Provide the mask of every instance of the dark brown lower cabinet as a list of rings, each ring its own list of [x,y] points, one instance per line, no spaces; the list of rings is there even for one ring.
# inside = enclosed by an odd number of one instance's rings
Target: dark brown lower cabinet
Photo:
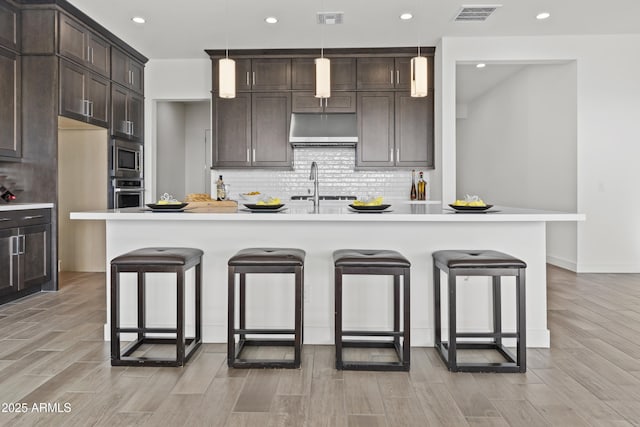
[[[49,281],[52,275],[50,258],[51,244],[51,213],[49,209],[6,211],[0,213],[0,302],[14,299],[32,292],[39,291],[42,285]]]

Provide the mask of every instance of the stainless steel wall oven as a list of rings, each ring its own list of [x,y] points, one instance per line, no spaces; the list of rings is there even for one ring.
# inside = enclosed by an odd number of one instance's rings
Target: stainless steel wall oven
[[[144,190],[143,181],[140,179],[124,179],[114,178],[112,181],[112,193],[110,202],[112,202],[112,206],[109,207],[114,209],[133,207],[142,207],[144,203]]]

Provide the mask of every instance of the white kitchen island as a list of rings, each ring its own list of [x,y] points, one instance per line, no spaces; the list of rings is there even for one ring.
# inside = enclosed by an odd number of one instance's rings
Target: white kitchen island
[[[294,247],[306,250],[304,294],[304,343],[309,344],[333,344],[334,297],[332,251],[344,248],[391,249],[401,252],[411,261],[411,320],[412,346],[432,346],[434,341],[432,252],[444,249],[489,249],[502,251],[522,259],[527,263],[527,347],[550,347],[550,335],[547,326],[545,228],[549,221],[581,221],[586,218],[581,214],[510,208],[496,206],[486,213],[456,213],[438,204],[418,204],[396,203],[386,213],[355,213],[349,209],[346,202],[321,202],[319,212],[314,212],[310,201],[287,203],[287,209],[278,213],[253,213],[240,210],[234,213],[152,212],[134,208],[115,210],[71,213],[71,220],[106,220],[107,307],[109,303],[109,260],[127,251],[148,246],[183,246],[203,249],[203,303],[202,326],[204,342],[225,342],[227,317],[227,260],[240,249],[251,247]],[[391,326],[391,279],[379,276],[345,276],[344,314],[345,327],[381,329]],[[249,275],[247,281],[247,324],[278,328],[291,327],[293,320],[293,278],[289,275]],[[460,331],[487,331],[491,325],[488,277],[459,278],[458,305],[458,327]],[[166,327],[175,323],[175,281],[171,275],[149,274],[147,282],[147,321],[149,326]],[[121,325],[132,325],[135,321],[136,297],[133,274],[122,274]],[[503,278],[503,312],[505,329],[515,330],[514,278]],[[105,339],[109,339],[108,322],[105,326]],[[187,320],[188,330],[193,327],[193,321]],[[187,310],[189,320],[193,310]]]

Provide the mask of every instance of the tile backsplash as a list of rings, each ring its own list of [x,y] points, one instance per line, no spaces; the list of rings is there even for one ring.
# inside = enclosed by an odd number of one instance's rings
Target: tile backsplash
[[[319,176],[319,191],[321,195],[351,195],[360,197],[367,195],[381,195],[387,198],[408,200],[411,186],[411,168],[364,170],[355,170],[355,149],[346,147],[309,147],[294,149],[294,170],[248,169],[229,169],[211,170],[212,192],[215,192],[215,182],[221,173],[225,183],[230,185],[232,198],[236,198],[239,193],[258,191],[264,194],[287,198],[296,195],[306,195],[313,192],[313,182],[309,180],[311,161],[317,161]],[[427,183],[427,200],[430,200],[430,171],[424,170],[424,178]],[[419,168],[416,168],[416,182],[418,178]]]

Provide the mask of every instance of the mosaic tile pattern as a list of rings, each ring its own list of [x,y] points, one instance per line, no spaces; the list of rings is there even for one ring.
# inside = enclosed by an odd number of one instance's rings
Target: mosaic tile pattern
[[[409,199],[411,180],[411,169],[400,168],[396,169],[355,170],[355,152],[354,148],[338,147],[309,147],[294,149],[294,170],[249,169],[245,170],[235,169],[212,170],[212,188],[215,189],[215,181],[219,174],[223,175],[224,182],[231,185],[231,196],[236,199],[237,194],[254,191],[285,198],[295,195],[304,195],[313,193],[313,182],[309,180],[311,162],[315,160],[319,168],[319,186],[321,195],[351,195],[361,197],[369,195],[381,195],[387,198]],[[427,183],[427,199],[429,199],[430,171],[424,170]]]

